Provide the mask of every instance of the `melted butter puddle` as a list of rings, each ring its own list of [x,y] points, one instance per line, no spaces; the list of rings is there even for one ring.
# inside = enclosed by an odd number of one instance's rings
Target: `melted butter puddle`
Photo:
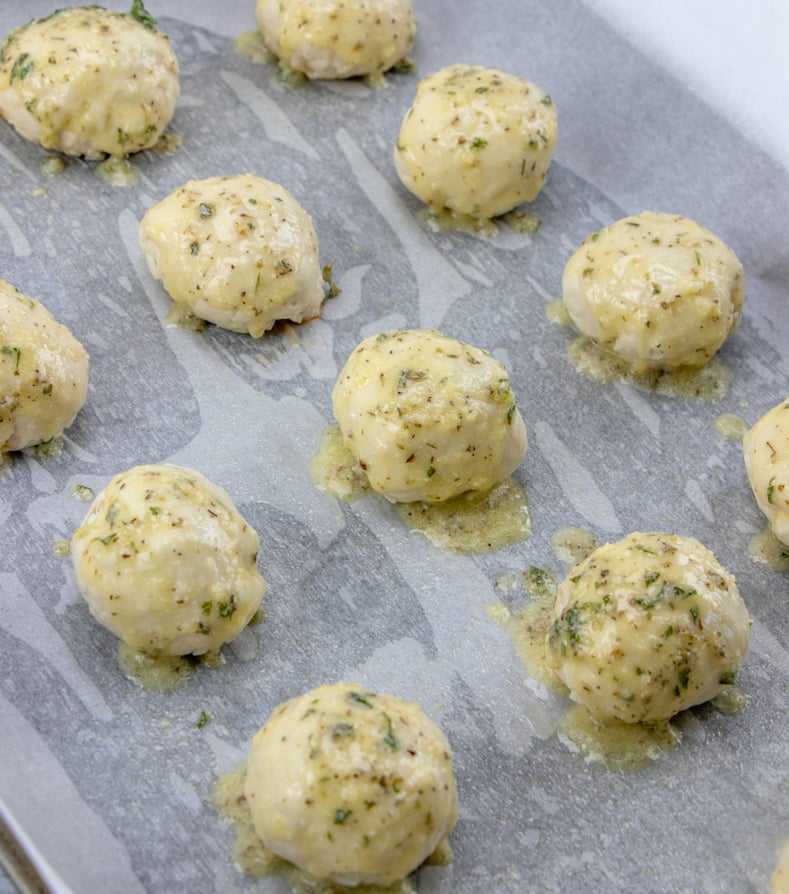
[[[56,155],[47,155],[42,157],[39,163],[40,170],[42,174],[53,177],[63,173],[67,166],[67,162],[63,157]]]
[[[491,219],[477,218],[468,215],[458,214],[447,209],[436,210],[428,207],[420,210],[417,214],[417,220],[423,227],[434,232],[459,232],[485,239],[492,239],[498,231],[495,223]]]
[[[192,332],[200,332],[206,329],[207,325],[206,321],[198,317],[185,305],[173,301],[165,316],[164,326],[168,328],[180,328]]]
[[[188,657],[172,657],[168,656],[152,657],[135,650],[121,642],[118,648],[118,660],[120,668],[125,675],[142,687],[150,691],[163,693],[173,691],[181,687],[194,673],[197,661]]]
[[[63,439],[59,434],[50,439],[39,443],[29,448],[37,459],[54,459],[60,456],[63,448]]]
[[[465,555],[480,554],[496,551],[525,540],[532,534],[525,490],[513,479],[509,479],[485,495],[463,495],[441,503],[416,502],[393,504],[399,516],[410,529],[419,532],[438,548]],[[318,453],[311,459],[309,467],[312,478],[317,487],[341,502],[351,502],[373,492],[361,467],[344,445],[339,427],[336,423],[324,431]]]
[[[545,307],[545,313],[548,320],[556,325],[564,327],[571,327],[573,323],[565,304],[562,298],[558,298],[547,303]]]
[[[134,682],[149,691],[162,693],[171,692],[178,689],[192,677],[198,665],[202,664],[211,667],[220,667],[226,661],[219,651],[212,651],[200,656],[149,656],[130,647],[124,643],[118,645],[118,662],[123,673]]]
[[[151,147],[154,152],[165,155],[172,155],[178,152],[183,147],[183,135],[172,132],[162,132],[156,143]]]
[[[211,801],[215,809],[232,824],[234,835],[232,850],[232,860],[247,874],[257,877],[264,877],[276,874],[283,875],[295,894],[343,894],[348,891],[357,894],[416,894],[408,878],[389,886],[360,885],[352,888],[337,885],[308,875],[290,863],[276,856],[264,845],[255,832],[251,814],[244,794],[245,772],[243,765],[220,776],[214,784],[211,794]],[[445,863],[451,856],[451,850],[448,845],[444,848],[440,847],[429,863]]]
[[[773,571],[780,572],[789,572],[789,547],[777,539],[768,525],[763,531],[752,536],[749,546],[749,554],[751,559],[757,563],[765,565]]]
[[[492,239],[498,234],[499,230],[495,220],[457,213],[448,209],[437,209],[428,207],[420,210],[417,214],[417,220],[424,227],[434,232],[459,232],[483,239]],[[514,231],[522,235],[531,235],[537,232],[542,223],[541,218],[536,213],[525,211],[512,211],[496,219],[506,224]]]
[[[410,529],[420,532],[436,547],[460,554],[471,555],[496,551],[525,540],[532,534],[525,491],[515,480],[510,478],[484,496],[463,495],[441,503],[402,503],[395,506],[397,513]]]
[[[577,371],[591,380],[607,383],[622,381],[641,390],[653,391],[659,394],[682,398],[698,398],[711,402],[721,399],[730,393],[732,374],[716,357],[700,368],[681,368],[674,370],[654,370],[642,373],[634,372],[624,360],[604,350],[591,339],[585,336],[579,336],[568,345],[568,356]]]
[[[257,30],[250,30],[240,34],[233,39],[233,45],[237,54],[246,61],[257,64],[271,64],[277,62],[277,56],[266,46],[261,33]]]
[[[568,707],[560,721],[557,734],[586,759],[603,763],[609,770],[631,772],[650,764],[680,743],[681,733],[670,721],[631,723],[614,720],[600,721],[593,717],[585,707],[568,701]],[[553,573],[533,566],[521,574],[520,584],[533,599],[514,609],[500,602],[488,607],[487,614],[505,629],[529,675],[550,690],[568,696],[569,692],[546,660],[546,639],[553,621],[553,612],[557,583]],[[711,701],[713,708],[724,714],[740,713],[744,708],[747,698],[740,690],[728,689]]]
[[[564,562],[576,564],[588,557],[599,545],[597,538],[590,532],[583,528],[567,526],[558,530],[551,536],[551,546],[557,558]]]
[[[722,413],[715,418],[713,425],[715,429],[724,439],[737,441],[742,439],[749,426],[745,419],[733,413]]]
[[[345,446],[338,425],[334,424],[327,427],[323,432],[318,452],[310,461],[309,468],[313,481],[320,489],[341,502],[353,502],[372,492],[364,472],[355,459]]]
[[[140,171],[124,156],[110,156],[98,165],[96,169],[96,175],[113,186],[130,187],[136,184],[140,178]]]

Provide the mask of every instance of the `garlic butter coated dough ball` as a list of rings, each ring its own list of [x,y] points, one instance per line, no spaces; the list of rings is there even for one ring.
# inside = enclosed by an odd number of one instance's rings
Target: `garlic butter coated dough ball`
[[[750,428],[743,437],[744,460],[749,481],[759,508],[766,517],[772,531],[778,540],[789,546],[789,397],[769,411]]]
[[[140,242],[151,274],[161,282],[173,301],[188,307],[196,316],[227,329],[259,337],[279,320],[305,321],[317,317],[325,294],[318,252],[318,241],[310,216],[287,190],[277,183],[247,174],[190,181],[147,210],[139,226]]]
[[[108,155],[127,155],[153,146],[173,116],[179,92],[179,65],[167,37],[162,34],[139,0],[134,0],[131,13],[120,13],[93,6],[60,9],[11,32],[0,46],[0,113],[25,138],[68,155],[96,159]]]
[[[693,538],[660,533],[633,533],[618,542],[601,546],[571,570],[558,589],[554,610],[554,622],[547,637],[547,662],[570,690],[571,696],[599,719],[611,718],[626,722],[665,720],[685,709],[713,698],[724,688],[733,684],[750,645],[750,618],[733,578],[706,548]]]
[[[571,319],[580,331],[628,363],[635,372],[682,367],[700,367],[708,361],[740,323],[744,299],[742,265],[734,253],[713,233],[688,218],[667,213],[645,212],[622,219],[586,238],[566,264],[562,280],[563,299]]]
[[[334,412],[346,447],[364,470],[372,488],[394,502],[424,501],[439,502],[469,491],[486,493],[507,478],[520,463],[528,447],[525,425],[516,405],[506,368],[486,352],[431,330],[409,330],[384,333],[367,338],[354,350],[339,375],[332,394]]]
[[[534,84],[500,70],[476,65],[451,65],[419,81],[415,99],[403,120],[394,150],[394,162],[398,174],[405,187],[432,208],[483,219],[502,215],[522,203],[534,200],[544,185],[557,139],[557,112],[549,96]]]
[[[270,850],[317,878],[343,885],[375,884],[387,885],[406,877],[431,855],[453,829],[457,818],[457,797],[450,747],[441,730],[429,719],[418,704],[404,702],[394,696],[370,692],[359,686],[342,683],[322,686],[279,706],[253,739],[247,762],[245,794],[258,836]]]
[[[256,12],[259,29],[267,46],[288,69],[302,73],[311,79],[342,79],[385,72],[405,58],[412,48],[416,26],[411,0],[258,0]]]
[[[66,326],[59,324],[42,304],[0,279],[0,453],[17,450],[50,440],[70,425],[86,400],[88,383],[89,360],[87,352]]]
[[[71,552],[77,583],[95,619],[131,648],[152,656],[203,655],[236,638],[259,608],[266,586],[256,564],[259,542],[258,536],[237,511],[227,493],[195,470],[171,465],[141,465],[115,476],[97,496],[81,526],[72,535]]]

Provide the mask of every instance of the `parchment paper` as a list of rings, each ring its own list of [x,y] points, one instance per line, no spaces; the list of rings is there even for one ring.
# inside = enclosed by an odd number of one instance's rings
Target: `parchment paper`
[[[0,121],[0,276],[39,299],[84,342],[92,357],[90,395],[56,459],[21,453],[0,483],[0,808],[60,890],[88,893],[285,891],[284,881],[245,878],[229,861],[231,832],[207,801],[214,777],[242,760],[251,737],[276,704],[317,684],[346,678],[420,702],[446,732],[455,750],[461,805],[451,865],[421,870],[416,885],[423,892],[766,892],[779,847],[788,835],[786,622],[789,579],[749,559],[749,538],[764,527],[745,478],[740,445],[717,434],[712,423],[724,411],[754,421],[789,393],[789,175],[742,135],[577,1],[504,0],[496,5],[431,0],[420,5],[415,75],[391,76],[382,91],[357,83],[286,86],[272,67],[244,62],[220,32],[170,18],[152,4],[182,63],[182,97],[171,129],[185,138],[174,156],[146,153],[134,159],[142,178],[133,188],[112,187],[95,175],[96,165],[72,161],[62,175],[47,178],[38,167],[44,153]],[[752,649],[739,681],[749,700],[745,712],[728,717],[702,706],[681,716],[682,745],[645,770],[621,775],[574,753],[554,732],[565,704],[529,679],[506,634],[484,611],[493,602],[526,598],[495,588],[496,579],[534,565],[566,573],[550,546],[551,534],[568,524],[588,528],[604,542],[638,529],[676,532],[700,538],[736,576],[754,621]],[[489,350],[508,365],[531,445],[517,476],[527,489],[533,525],[531,540],[493,555],[468,559],[439,551],[402,527],[390,506],[376,497],[341,506],[312,486],[306,466],[331,418],[330,389],[349,352],[367,334],[394,327],[433,327]],[[76,589],[69,561],[52,553],[52,543],[69,536],[88,509],[69,492],[74,483],[98,489],[114,474],[139,462],[190,464],[223,486],[261,536],[260,568],[269,584],[263,621],[226,649],[227,662],[167,696],[142,690],[120,673],[114,638],[93,622]],[[558,295],[564,262],[584,236],[619,217],[647,209],[684,213],[712,229],[734,249],[745,265],[747,301],[744,323],[719,355],[734,376],[731,394],[717,403],[677,399],[584,379],[564,353],[574,334],[547,321],[544,305]],[[188,179],[247,171],[280,181],[313,215],[324,263],[332,263],[343,293],[326,304],[320,320],[255,339],[211,327],[200,335],[162,326],[171,301],[149,276],[137,243],[136,224],[148,206]],[[390,160],[394,139],[419,77],[458,60],[498,65],[541,84],[559,109],[559,147],[544,191],[532,206],[543,226],[530,237],[503,227],[493,240],[426,231],[415,218],[420,204],[400,186]],[[12,1],[0,9],[3,31],[30,18],[31,5]],[[197,728],[201,710],[214,720]]]

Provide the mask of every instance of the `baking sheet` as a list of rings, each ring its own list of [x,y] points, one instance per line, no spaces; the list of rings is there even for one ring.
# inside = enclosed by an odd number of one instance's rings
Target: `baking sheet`
[[[719,413],[732,411],[752,422],[789,393],[789,175],[580,3],[501,2],[494,8],[435,0],[420,6],[415,76],[391,76],[382,91],[356,83],[288,87],[271,67],[247,64],[218,31],[159,15],[182,63],[182,98],[171,129],[184,136],[183,148],[171,157],[149,152],[134,159],[142,178],[133,188],[112,187],[95,175],[95,164],[74,162],[56,179],[40,174],[41,151],[0,122],[0,275],[47,305],[87,345],[92,361],[89,399],[54,460],[24,452],[0,481],[0,805],[59,880],[77,892],[283,891],[283,881],[244,878],[229,860],[231,832],[207,802],[213,778],[242,759],[252,735],[278,702],[323,682],[349,678],[421,703],[446,732],[455,750],[461,805],[452,864],[419,872],[419,892],[630,891],[764,891],[788,827],[786,614],[789,579],[749,559],[749,537],[764,526],[747,487],[738,443],[724,440],[712,426]],[[582,526],[607,541],[639,528],[697,536],[735,574],[754,620],[752,650],[739,680],[749,699],[744,713],[728,717],[703,707],[681,715],[682,746],[638,774],[618,774],[576,755],[554,732],[564,704],[530,681],[505,634],[484,609],[508,596],[494,582],[533,565],[565,573],[549,544],[552,533],[568,525]],[[392,509],[373,497],[342,507],[313,487],[306,466],[331,418],[330,388],[347,355],[362,337],[385,328],[432,326],[491,351],[507,364],[531,440],[517,477],[529,493],[532,539],[490,556],[470,558],[441,553],[401,526]],[[69,562],[52,553],[52,543],[68,536],[87,510],[69,491],[73,483],[98,488],[118,471],[149,460],[190,464],[226,488],[261,536],[260,567],[269,584],[265,620],[226,649],[227,662],[167,696],[143,691],[118,670],[115,640],[92,621],[76,590]],[[706,225],[733,247],[745,265],[747,301],[744,323],[719,356],[734,375],[731,393],[716,404],[676,399],[583,379],[564,354],[573,333],[548,322],[544,305],[558,295],[564,261],[585,235],[619,217],[646,209],[682,212]],[[280,181],[311,211],[322,251],[343,290],[317,321],[254,339],[211,327],[199,335],[162,326],[170,301],[145,270],[135,227],[145,208],[187,179],[245,171]],[[395,134],[420,76],[457,60],[495,64],[535,81],[551,94],[559,110],[559,146],[546,188],[532,207],[543,223],[532,237],[503,228],[494,240],[424,230],[416,218],[420,205],[400,187],[390,161]],[[30,16],[28,4],[9,3],[0,12],[4,32]],[[214,720],[197,728],[201,710]]]

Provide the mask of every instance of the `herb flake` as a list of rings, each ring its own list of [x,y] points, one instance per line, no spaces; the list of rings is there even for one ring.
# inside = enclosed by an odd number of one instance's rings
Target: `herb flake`
[[[149,14],[145,8],[142,0],[133,0],[132,7],[130,13],[131,17],[137,21],[148,30],[153,31],[157,31],[158,29],[156,20]]]
[[[10,74],[9,84],[16,79],[24,80],[30,72],[35,66],[34,61],[30,58],[30,54],[25,52],[19,55],[15,61]]]

